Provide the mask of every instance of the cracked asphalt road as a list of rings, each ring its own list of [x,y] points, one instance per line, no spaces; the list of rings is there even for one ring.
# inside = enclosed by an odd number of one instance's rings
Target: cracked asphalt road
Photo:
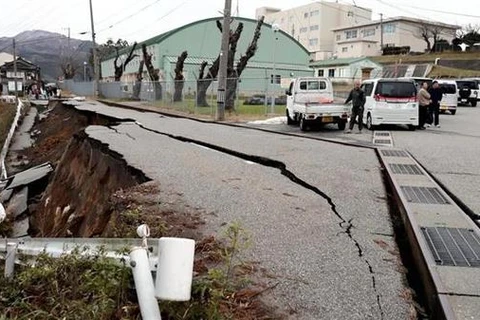
[[[400,297],[405,289],[404,280],[395,252],[396,248],[378,161],[374,150],[344,146],[298,137],[284,136],[242,128],[201,123],[196,121],[163,117],[156,114],[144,113],[96,105],[83,104],[79,109],[87,109],[111,116],[138,121],[122,123],[113,128],[94,126],[87,128],[86,133],[92,138],[108,144],[110,149],[124,155],[126,161],[160,183],[161,187],[183,194],[187,203],[202,210],[207,221],[205,233],[217,233],[226,224],[237,221],[250,233],[253,245],[245,251],[245,258],[256,261],[269,272],[271,285],[279,283],[269,294],[268,299],[296,319],[406,319],[411,305]]]

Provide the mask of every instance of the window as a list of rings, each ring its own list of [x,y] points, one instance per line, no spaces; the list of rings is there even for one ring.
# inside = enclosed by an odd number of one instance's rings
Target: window
[[[308,91],[313,90],[325,90],[327,86],[325,81],[317,80],[312,80],[310,81],[301,81],[300,84],[300,90],[304,90]]]
[[[335,69],[329,69],[328,72],[328,76],[331,77],[335,77]]]
[[[383,33],[395,33],[396,30],[396,26],[393,24],[385,24],[383,27]]]
[[[304,33],[308,31],[309,30],[305,27],[301,27],[303,28],[300,28],[300,33]]]
[[[271,84],[280,84],[281,82],[281,75],[275,75],[275,77],[272,73],[271,75],[271,79],[270,80]]]
[[[312,46],[318,45],[318,38],[311,38],[313,39],[309,39],[309,45]]]
[[[304,18],[308,18],[309,17],[309,13],[307,12],[304,13]]]
[[[361,86],[361,87],[363,91],[364,91],[366,96],[370,96],[373,90],[373,83],[366,83]]]
[[[319,10],[313,10],[315,11],[311,11],[310,14],[311,18],[313,16],[315,16],[319,15]]]
[[[319,30],[319,26],[317,25],[312,25],[314,26],[310,26],[310,31],[314,31]]]
[[[448,94],[455,94],[457,93],[456,86],[454,84],[450,84],[444,83],[445,84],[441,84],[440,87],[443,93]]]
[[[317,73],[317,74],[319,77],[323,77],[324,75],[324,70],[323,69],[319,69]]]
[[[348,47],[342,47],[342,52],[348,52]]]
[[[357,38],[357,30],[350,30],[345,32],[346,39],[350,39]]]
[[[342,35],[338,34],[336,36],[336,41],[340,41],[341,40],[341,36]]]
[[[370,28],[368,29],[364,29],[363,32],[363,36],[365,37],[374,36],[375,34],[375,30],[374,28]]]
[[[416,94],[416,89],[414,83],[409,81],[404,82],[400,82],[396,81],[395,82],[389,81],[379,81],[376,89],[375,94],[377,94],[386,97],[414,97]]]

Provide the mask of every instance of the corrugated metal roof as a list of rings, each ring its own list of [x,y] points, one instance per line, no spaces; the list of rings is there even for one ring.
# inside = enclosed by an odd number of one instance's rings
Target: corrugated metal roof
[[[275,63],[275,69],[280,70],[286,70],[307,71],[311,71],[312,69],[305,65],[300,65],[280,63]],[[184,63],[186,64],[199,65],[205,60],[209,65],[212,65],[215,59],[211,58],[197,57],[187,57]],[[274,65],[273,62],[269,62],[249,61],[247,66],[248,68],[267,69],[273,69]],[[173,64],[177,62],[178,56],[165,56],[166,61]],[[235,63],[238,63],[238,59]]]

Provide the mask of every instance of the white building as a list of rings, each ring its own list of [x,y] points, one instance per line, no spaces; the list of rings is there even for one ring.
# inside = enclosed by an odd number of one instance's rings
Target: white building
[[[335,42],[334,49],[334,55],[338,58],[350,58],[381,55],[382,53],[381,49],[383,43],[383,47],[400,47],[409,46],[411,52],[424,52],[427,48],[426,42],[422,37],[422,31],[425,30],[430,33],[433,31],[438,33],[438,37],[447,41],[450,43],[455,37],[456,31],[462,27],[459,26],[405,17],[396,17],[379,21],[374,21],[353,26],[349,25],[333,28]],[[430,37],[430,41],[433,46],[433,37]]]
[[[311,52],[312,60],[321,60],[330,58],[334,52],[335,44],[335,38],[332,29],[342,26],[352,26],[365,23],[370,22],[372,13],[371,9],[363,8],[356,6],[324,1],[318,1],[307,5],[301,6],[286,10],[282,10],[274,8],[264,7],[256,9],[256,17],[265,16],[265,22],[278,25],[280,29],[287,33],[298,41]]]
[[[315,76],[326,77],[330,77],[333,82],[342,82],[356,80],[360,80],[366,78],[371,78],[379,77],[382,73],[382,66],[379,64],[365,57],[360,58],[344,58],[330,59],[312,62],[309,66],[315,70]],[[368,71],[368,77],[366,74]]]

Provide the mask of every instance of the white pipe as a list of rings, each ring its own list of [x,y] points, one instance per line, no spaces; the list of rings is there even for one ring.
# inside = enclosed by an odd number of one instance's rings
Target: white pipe
[[[21,108],[23,107],[21,100],[18,100],[18,102],[16,114],[13,122],[2,149],[0,155],[0,159],[1,173],[0,178],[5,179],[7,178],[7,173],[5,164],[6,154],[7,156],[9,146],[15,132],[20,116],[21,112]]]
[[[158,302],[155,297],[155,291],[153,279],[150,268],[150,265],[146,249],[139,247],[134,247],[130,253],[130,263],[132,270],[134,280],[141,314],[143,320],[160,320],[161,318]]]
[[[195,241],[191,239],[162,237],[158,241],[158,261],[155,287],[156,293],[156,298],[171,301],[190,301],[193,272]]]
[[[15,264],[16,252],[17,248],[17,244],[9,242],[8,244],[7,242],[7,250],[5,260],[5,268],[4,273],[6,278],[10,278],[13,276]]]

